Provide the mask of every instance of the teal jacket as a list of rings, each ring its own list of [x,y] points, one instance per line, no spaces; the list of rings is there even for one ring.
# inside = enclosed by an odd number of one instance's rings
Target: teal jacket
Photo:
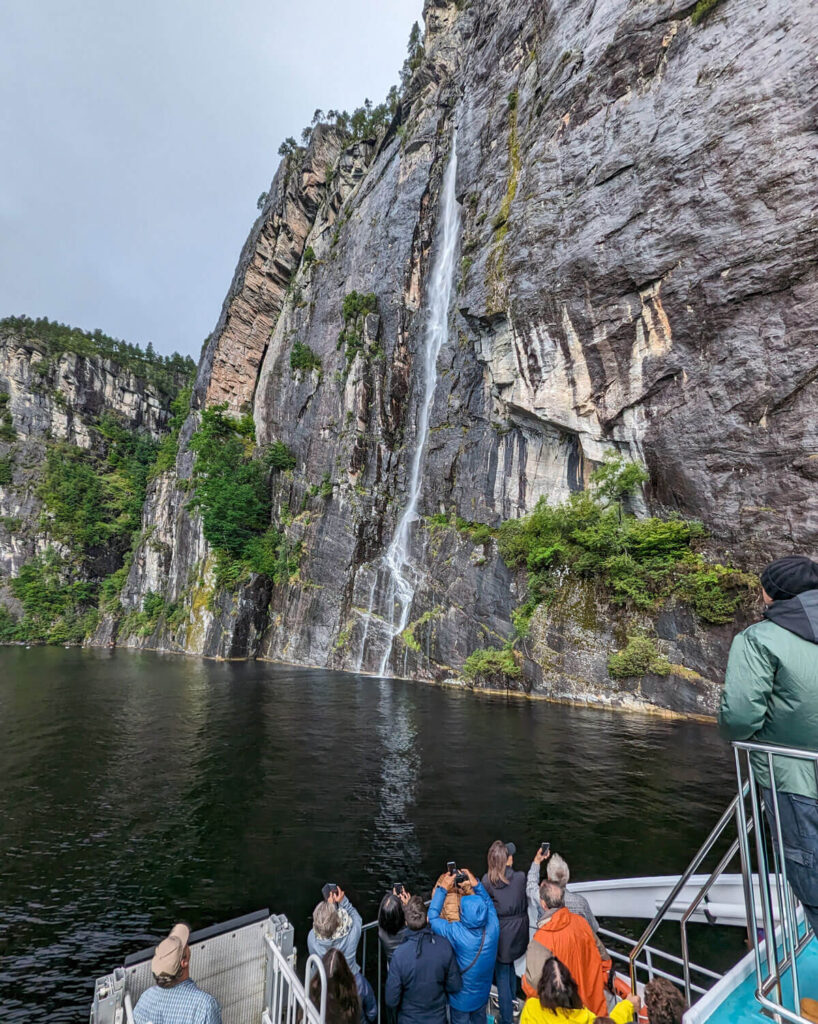
[[[719,718],[720,731],[728,740],[749,740],[818,751],[818,590],[811,590],[791,599],[774,602],[765,612],[765,620],[749,627],[735,637],[731,646]],[[777,786],[781,791],[818,799],[815,768],[812,763],[784,757],[774,757],[774,767]],[[752,755],[758,781],[763,785],[769,785],[768,761],[765,755]]]

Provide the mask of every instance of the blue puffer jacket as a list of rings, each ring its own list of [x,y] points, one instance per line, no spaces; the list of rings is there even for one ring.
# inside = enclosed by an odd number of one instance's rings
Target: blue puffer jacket
[[[491,899],[482,884],[478,882],[473,895],[463,896],[460,905],[460,922],[450,922],[442,919],[440,915],[447,893],[442,887],[437,887],[428,910],[428,919],[433,932],[448,939],[454,949],[462,979],[462,987],[459,993],[451,996],[450,1004],[453,1009],[469,1012],[479,1009],[487,1004],[493,977],[499,936],[499,921]]]

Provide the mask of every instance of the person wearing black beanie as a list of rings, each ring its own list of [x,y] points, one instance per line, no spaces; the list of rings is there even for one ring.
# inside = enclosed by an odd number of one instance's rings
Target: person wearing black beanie
[[[766,596],[765,603],[770,603],[795,597],[807,591],[818,589],[818,564],[805,556],[787,556],[770,563],[761,574],[762,587]]]
[[[720,732],[729,740],[758,742],[818,752],[818,563],[806,556],[788,556],[772,562],[761,572],[762,594],[765,606],[763,620],[745,629],[734,638],[730,651],[719,717]],[[788,881],[803,906],[812,928],[818,936],[818,788],[814,761],[806,759],[774,757],[773,764]],[[761,753],[750,755],[754,773],[764,793],[768,817],[773,804],[767,755]]]

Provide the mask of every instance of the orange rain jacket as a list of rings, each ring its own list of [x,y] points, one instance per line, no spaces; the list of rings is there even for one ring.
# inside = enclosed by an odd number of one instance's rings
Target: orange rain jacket
[[[551,917],[541,924],[531,940],[526,953],[527,966],[522,982],[523,991],[530,998],[536,998],[538,984],[544,962],[553,954],[568,968],[575,980],[584,1005],[598,1016],[606,1016],[607,1008],[604,992],[603,965],[592,929],[585,919],[563,907],[554,912]]]

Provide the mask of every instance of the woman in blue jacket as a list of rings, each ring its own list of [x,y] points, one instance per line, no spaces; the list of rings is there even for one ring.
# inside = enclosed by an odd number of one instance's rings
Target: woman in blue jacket
[[[499,935],[499,922],[492,900],[483,886],[468,869],[460,869],[467,875],[474,894],[464,896],[460,903],[460,920],[455,922],[445,921],[440,915],[447,895],[455,885],[455,875],[445,875],[444,883],[436,888],[428,912],[429,923],[433,932],[448,939],[454,949],[462,980],[461,991],[449,997],[451,1024],[486,1024],[486,1010],[494,972]]]

